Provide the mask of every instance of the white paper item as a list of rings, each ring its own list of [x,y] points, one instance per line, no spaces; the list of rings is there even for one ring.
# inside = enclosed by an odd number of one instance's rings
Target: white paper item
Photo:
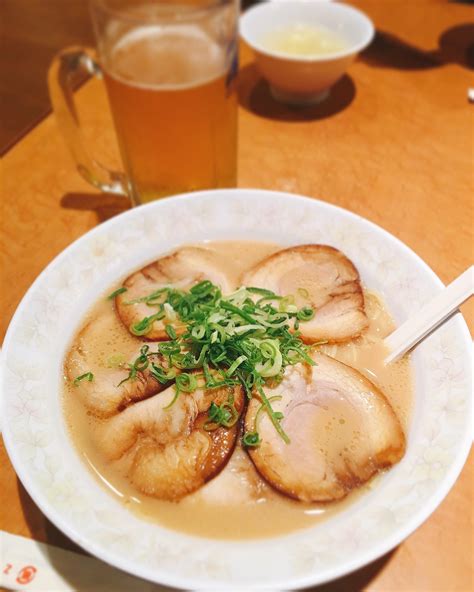
[[[69,591],[92,592],[163,592],[170,589],[150,583],[126,574],[94,558],[68,551],[23,537],[0,531],[0,555],[1,563],[0,586],[12,590],[36,592],[58,592]]]

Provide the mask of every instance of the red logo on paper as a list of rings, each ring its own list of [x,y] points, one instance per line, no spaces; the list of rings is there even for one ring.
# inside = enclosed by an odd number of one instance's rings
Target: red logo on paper
[[[22,584],[27,584],[31,582],[34,578],[37,571],[36,567],[30,565],[26,566],[19,571],[16,580],[17,583]]]

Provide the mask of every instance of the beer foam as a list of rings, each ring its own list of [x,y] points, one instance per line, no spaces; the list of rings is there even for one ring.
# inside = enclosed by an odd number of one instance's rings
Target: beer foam
[[[224,50],[204,31],[196,25],[184,24],[175,25],[150,25],[137,28],[122,36],[112,49],[107,61],[106,68],[109,75],[129,85],[142,88],[167,90],[184,89],[198,86],[216,79],[224,73],[226,68]]]

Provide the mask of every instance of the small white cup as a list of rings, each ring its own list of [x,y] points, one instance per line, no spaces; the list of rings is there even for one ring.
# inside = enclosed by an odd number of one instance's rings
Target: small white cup
[[[331,88],[344,74],[352,61],[372,41],[374,34],[374,26],[371,20],[362,12],[348,5],[337,3],[316,2],[312,0],[283,0],[278,2],[264,2],[249,9],[240,17],[240,33],[245,42],[254,50],[257,64],[264,78],[269,82],[271,92],[274,98],[282,102],[297,105],[308,105],[320,102],[328,96]],[[347,47],[340,51],[319,56],[297,56],[267,49],[262,44],[268,34],[276,29],[300,24],[322,27],[336,33],[346,41]]]

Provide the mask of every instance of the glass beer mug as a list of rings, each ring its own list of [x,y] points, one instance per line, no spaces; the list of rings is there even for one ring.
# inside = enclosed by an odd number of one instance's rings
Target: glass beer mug
[[[199,0],[93,0],[90,5],[98,47],[98,61],[92,50],[77,47],[63,50],[54,60],[49,70],[49,87],[52,104],[63,134],[83,177],[100,190],[127,195],[135,205],[177,193],[202,189],[236,186],[237,104],[235,82],[237,71],[237,38],[238,4],[236,0],[203,1]],[[80,71],[104,78],[125,173],[108,171],[89,156],[83,143],[76,115],[70,79]]]

